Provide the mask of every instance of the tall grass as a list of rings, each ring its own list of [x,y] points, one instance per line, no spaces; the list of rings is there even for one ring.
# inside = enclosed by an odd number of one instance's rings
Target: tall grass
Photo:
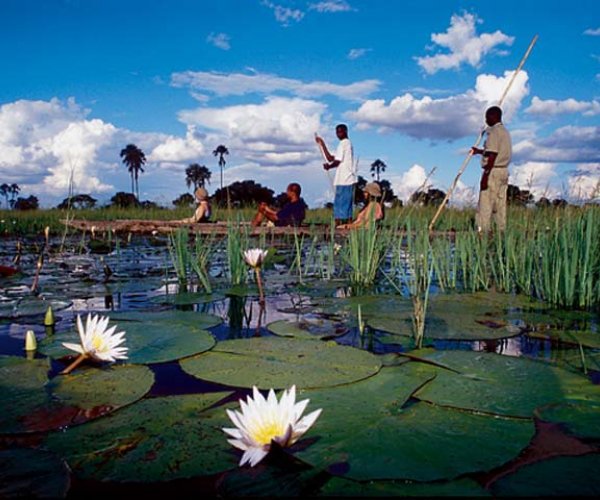
[[[228,275],[231,285],[235,286],[245,284],[248,276],[248,269],[243,256],[243,252],[249,248],[249,237],[246,228],[240,225],[239,222],[229,221],[227,227],[227,231],[226,250]]]

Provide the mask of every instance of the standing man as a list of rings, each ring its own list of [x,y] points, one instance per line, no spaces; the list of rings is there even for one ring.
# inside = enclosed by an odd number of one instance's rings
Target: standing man
[[[329,151],[322,138],[318,136],[315,137],[316,143],[320,146],[327,161],[323,166],[325,170],[336,168],[334,183],[335,188],[334,211],[334,217],[336,226],[342,224],[349,223],[352,219],[353,197],[353,188],[357,178],[353,155],[353,147],[351,142],[348,137],[348,127],[344,124],[338,124],[336,127],[336,136],[340,141],[334,157]]]
[[[488,126],[486,133],[486,138],[483,149],[472,147],[472,154],[482,154],[481,164],[483,171],[480,184],[480,194],[476,222],[479,232],[489,232],[491,228],[491,219],[493,214],[498,231],[504,231],[506,227],[506,214],[508,177],[508,166],[511,160],[512,153],[511,136],[502,123],[502,110],[497,106],[492,106],[486,112],[485,119]]]

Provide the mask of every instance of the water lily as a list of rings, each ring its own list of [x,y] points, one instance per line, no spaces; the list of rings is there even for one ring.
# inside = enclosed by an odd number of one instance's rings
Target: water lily
[[[125,341],[125,331],[115,333],[116,325],[108,329],[109,317],[104,317],[88,314],[85,326],[84,326],[80,316],[77,317],[77,325],[80,338],[82,344],[63,343],[63,346],[80,354],[80,356],[68,367],[60,373],[67,374],[87,358],[92,358],[98,361],[113,362],[119,359],[127,359],[126,353],[128,348],[120,345]]]
[[[272,388],[266,398],[253,386],[253,397],[248,397],[247,401],[240,400],[241,411],[226,410],[229,417],[236,427],[232,428],[223,428],[223,431],[234,439],[227,439],[230,444],[244,452],[240,462],[240,467],[247,463],[254,467],[269,453],[273,441],[282,447],[288,447],[294,444],[314,423],[323,410],[319,409],[303,417],[301,416],[309,403],[308,399],[296,403],[296,389],[293,385],[289,390],[284,391],[279,402]]]
[[[254,268],[261,268],[262,264],[267,256],[268,252],[264,250],[257,248],[252,249],[244,251],[244,259],[248,265]]]
[[[262,265],[268,253],[267,251],[258,248],[254,248],[245,251],[243,255],[246,263],[254,269],[256,277],[258,289],[259,289],[259,302],[261,306],[264,306],[265,301],[263,288],[261,276],[260,271]]]

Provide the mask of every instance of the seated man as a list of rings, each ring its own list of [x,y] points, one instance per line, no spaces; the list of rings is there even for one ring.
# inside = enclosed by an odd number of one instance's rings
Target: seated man
[[[292,183],[287,186],[286,194],[289,201],[282,209],[278,210],[273,209],[263,202],[259,204],[258,211],[252,222],[253,227],[261,225],[265,220],[271,222],[276,226],[280,227],[285,226],[298,226],[304,221],[307,205],[300,196],[301,192],[301,186],[297,183]]]

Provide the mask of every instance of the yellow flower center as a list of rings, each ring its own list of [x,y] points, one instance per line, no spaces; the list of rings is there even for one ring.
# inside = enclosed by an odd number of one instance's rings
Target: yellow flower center
[[[95,334],[94,335],[91,342],[94,352],[101,352],[105,350],[106,348],[106,344],[103,337],[101,335]]]
[[[251,436],[256,443],[262,446],[265,445],[270,444],[273,439],[280,436],[284,435],[286,430],[284,426],[281,422],[265,422],[262,426],[257,429]]]

